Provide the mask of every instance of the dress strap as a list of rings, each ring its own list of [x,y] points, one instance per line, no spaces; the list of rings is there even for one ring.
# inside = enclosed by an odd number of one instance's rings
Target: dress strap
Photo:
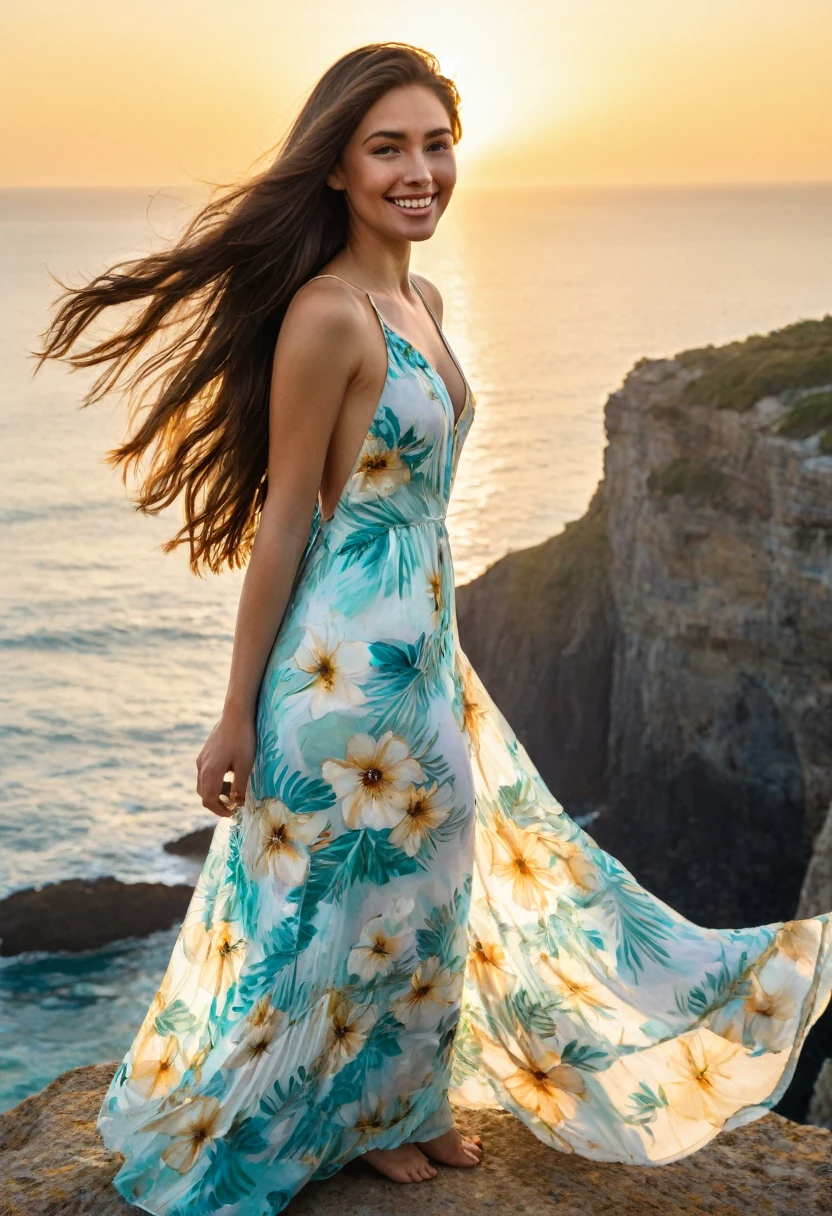
[[[426,297],[413,276],[408,276],[412,285],[416,290],[426,307],[442,337],[444,338],[442,327],[435,313]]]
[[[379,320],[384,327],[384,321],[376,305],[370,292],[366,289],[360,288],[339,276],[327,273],[323,273],[313,276],[304,282],[311,282],[315,279],[327,277],[333,278],[348,284],[350,286],[364,292],[367,296]]]

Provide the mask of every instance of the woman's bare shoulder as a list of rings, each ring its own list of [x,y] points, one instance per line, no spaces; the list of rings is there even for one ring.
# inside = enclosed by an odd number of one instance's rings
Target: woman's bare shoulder
[[[352,331],[365,320],[366,312],[359,293],[353,286],[340,278],[327,276],[312,278],[303,283],[293,294],[285,314],[284,323],[289,322],[293,328],[305,327],[310,325],[316,329]]]
[[[306,362],[320,359],[333,360],[349,365],[349,370],[354,373],[367,329],[366,313],[357,291],[342,280],[327,277],[308,280],[295,291],[285,312],[276,344],[275,356],[277,360],[292,356]]]

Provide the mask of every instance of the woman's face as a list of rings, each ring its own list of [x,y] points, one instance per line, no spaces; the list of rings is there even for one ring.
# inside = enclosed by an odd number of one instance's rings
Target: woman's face
[[[357,220],[390,237],[415,241],[425,240],[432,236],[441,215],[449,201],[456,182],[456,165],[449,117],[442,103],[433,91],[423,86],[412,85],[392,89],[370,107],[345,149],[338,166],[326,180],[331,187],[345,190],[352,224]]]

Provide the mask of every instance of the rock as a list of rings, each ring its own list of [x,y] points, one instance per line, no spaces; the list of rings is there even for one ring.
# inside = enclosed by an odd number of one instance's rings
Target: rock
[[[388,1216],[393,1210],[402,1214],[488,1216],[498,1212],[524,1213],[528,1216],[680,1216],[684,1213],[710,1212],[725,1216],[747,1216],[751,1212],[774,1216],[819,1216],[830,1211],[832,1176],[832,1131],[794,1124],[774,1114],[718,1138],[697,1153],[675,1164],[650,1168],[595,1162],[561,1153],[543,1144],[513,1116],[503,1111],[476,1112],[457,1107],[457,1121],[462,1130],[481,1133],[485,1143],[484,1164],[466,1170],[441,1167],[434,1180],[404,1187],[388,1181],[357,1160],[328,1180],[308,1185],[287,1208],[287,1216]],[[137,1210],[122,1200],[110,1183],[123,1158],[104,1149],[94,1123],[115,1064],[74,1068],[0,1117],[0,1211],[6,1216],[128,1216]]]
[[[606,404],[605,488],[611,561],[610,580],[618,625],[610,711],[608,815],[597,834],[644,882],[686,915],[716,928],[760,923],[794,916],[811,846],[832,795],[832,459],[812,462],[829,412],[816,390],[832,382],[832,316],[735,343],[639,364]]]
[[[160,883],[125,883],[110,876],[89,880],[73,879],[15,892],[0,901],[0,955],[8,956],[30,951],[80,951],[94,949],[121,938],[146,934],[169,927],[184,916],[194,889],[186,884],[169,885]]]
[[[491,565],[480,577],[457,589],[457,613],[461,646],[492,696],[532,756],[543,778],[571,813],[606,802],[610,694],[614,636],[614,614],[609,579],[610,555],[603,495],[597,492],[585,516],[540,545],[511,553]]]
[[[832,805],[830,805],[824,824],[814,842],[813,853],[804,879],[797,913],[798,917],[808,917],[832,911]]]
[[[586,516],[540,546],[509,554],[457,593],[460,637],[464,649],[557,797],[571,813],[592,802],[604,812],[589,830],[646,885],[690,919],[718,928],[763,923],[793,917],[812,846],[832,797],[832,370],[832,315],[719,347],[687,351],[671,359],[641,359],[606,404],[605,474]],[[826,862],[818,860],[816,874],[832,875],[832,826]],[[832,910],[832,899],[816,888],[824,910]]]
[[[602,812],[588,830],[653,892],[695,922],[718,928],[770,923],[800,916],[832,910],[832,538],[832,315],[718,347],[686,351],[671,359],[641,359],[607,401],[604,477],[585,516],[542,545],[509,554],[457,593],[460,639],[467,654],[556,796],[573,815],[592,803]],[[818,1070],[832,1051],[832,1007],[810,1031],[780,1113],[804,1118]]]
[[[204,860],[210,847],[217,823],[194,830],[179,838],[164,843],[163,847],[166,852],[177,855],[199,860]]]
[[[808,1121],[813,1124],[832,1129],[832,1058],[827,1058],[818,1074],[808,1112]]]

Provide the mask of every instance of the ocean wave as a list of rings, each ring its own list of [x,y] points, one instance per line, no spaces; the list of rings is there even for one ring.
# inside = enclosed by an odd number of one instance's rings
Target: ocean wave
[[[231,632],[211,632],[184,629],[179,626],[133,626],[129,628],[107,625],[97,629],[79,630],[59,630],[40,628],[23,633],[0,635],[0,650],[24,649],[42,651],[68,650],[95,653],[107,653],[117,648],[128,648],[190,644],[226,646],[234,640]]]
[[[12,507],[0,511],[0,526],[7,527],[26,523],[52,520],[57,518],[78,517],[98,512],[111,512],[115,514],[123,514],[123,504],[117,500],[109,498],[83,501],[67,501],[51,503],[39,503],[28,506]]]

